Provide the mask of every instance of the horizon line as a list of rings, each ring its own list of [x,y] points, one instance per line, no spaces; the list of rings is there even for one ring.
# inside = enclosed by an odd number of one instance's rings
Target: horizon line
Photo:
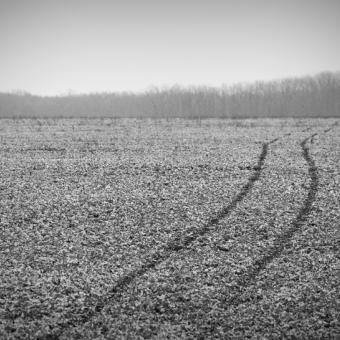
[[[110,95],[114,94],[121,95],[142,95],[155,92],[155,91],[164,92],[175,89],[184,90],[197,90],[202,89],[225,90],[240,87],[250,87],[257,84],[268,84],[286,80],[304,79],[309,77],[314,78],[324,74],[329,74],[340,75],[340,69],[335,71],[325,70],[313,73],[307,73],[303,75],[277,77],[269,79],[261,79],[249,81],[237,81],[229,84],[227,83],[222,83],[218,86],[204,84],[196,85],[192,84],[188,85],[182,85],[177,83],[160,85],[151,85],[139,91],[133,90],[120,90],[116,91],[108,90],[85,92],[78,92],[74,89],[70,89],[62,93],[51,95],[53,94],[47,95],[34,93],[23,89],[14,89],[6,91],[0,91],[0,94],[18,95],[45,98],[72,97],[98,95]]]

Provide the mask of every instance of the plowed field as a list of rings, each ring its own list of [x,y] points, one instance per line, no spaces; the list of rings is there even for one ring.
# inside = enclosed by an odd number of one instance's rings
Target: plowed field
[[[275,120],[202,120],[66,119],[47,120],[1,119],[0,127],[0,339],[242,339],[246,338],[335,339],[340,338],[339,245],[340,193],[340,125],[337,119]]]

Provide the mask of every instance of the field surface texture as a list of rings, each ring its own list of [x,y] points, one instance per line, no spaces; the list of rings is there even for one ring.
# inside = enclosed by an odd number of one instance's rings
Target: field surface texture
[[[0,339],[245,339],[340,339],[339,259],[340,181],[340,125],[336,119],[239,120],[219,120],[57,119],[1,119],[0,127]]]

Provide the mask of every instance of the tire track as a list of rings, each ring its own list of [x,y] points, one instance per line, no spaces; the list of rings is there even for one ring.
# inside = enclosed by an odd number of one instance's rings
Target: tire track
[[[176,237],[165,246],[161,251],[154,254],[146,263],[136,270],[124,276],[119,280],[117,282],[106,297],[108,300],[113,297],[116,293],[129,284],[136,278],[144,274],[148,271],[154,268],[168,258],[171,254],[182,250],[186,248],[198,238],[205,235],[209,230],[210,228],[229,215],[251,190],[260,177],[268,151],[269,145],[274,143],[283,137],[291,135],[291,132],[283,135],[262,144],[262,148],[257,164],[252,168],[256,171],[248,178],[247,182],[229,204],[217,213],[217,215],[213,217],[202,227],[198,229],[196,228],[189,229],[184,237],[181,235]],[[98,306],[97,312],[103,309]]]
[[[274,242],[274,244],[266,254],[254,262],[251,268],[248,269],[235,284],[235,295],[231,296],[227,296],[230,292],[229,290],[224,292],[225,297],[220,300],[221,308],[227,310],[232,306],[236,307],[244,302],[242,298],[247,289],[254,281],[259,274],[272,262],[281,255],[286,246],[291,240],[295,233],[299,231],[308,218],[310,212],[318,191],[319,181],[318,169],[313,158],[311,156],[307,144],[308,142],[313,143],[315,137],[319,135],[319,133],[314,133],[303,140],[300,144],[302,155],[308,166],[308,174],[310,178],[310,183],[307,195],[303,205],[292,223],[290,228],[279,236]],[[209,329],[213,330],[217,327],[221,327],[220,320],[216,324],[210,320]],[[326,133],[332,130],[332,128],[339,124],[335,123],[320,133]],[[275,138],[269,142],[265,143],[267,147],[281,138]],[[306,132],[312,129],[311,128],[307,128],[301,132]],[[285,135],[291,135],[289,133]]]
[[[289,132],[262,144],[262,148],[257,164],[253,167],[254,171],[252,175],[248,178],[247,182],[229,204],[213,217],[202,227],[198,229],[194,228],[189,229],[184,236],[182,235],[175,237],[160,250],[152,255],[143,265],[120,278],[107,294],[96,300],[95,306],[89,310],[89,309],[74,318],[62,323],[57,324],[63,328],[59,334],[52,335],[57,340],[62,333],[67,329],[71,327],[76,327],[88,322],[103,310],[105,306],[110,304],[110,302],[114,301],[118,294],[123,292],[126,287],[138,277],[143,275],[147,272],[163,262],[172,254],[180,251],[186,248],[199,237],[205,235],[209,230],[213,226],[220,222],[223,218],[227,217],[246,196],[251,190],[260,177],[268,151],[270,145],[285,137],[290,136],[292,132]],[[38,340],[42,340],[46,339],[52,334],[48,334]],[[311,126],[301,131],[305,132],[311,129]]]
[[[194,228],[189,229],[184,237],[181,235],[176,237],[171,241],[160,251],[151,256],[147,262],[139,268],[124,276],[120,279],[117,282],[106,296],[106,300],[110,300],[115,294],[133,281],[133,280],[151,270],[164,261],[173,253],[178,252],[186,248],[198,238],[205,235],[209,230],[210,228],[229,215],[251,190],[256,182],[259,178],[263,169],[264,163],[268,153],[269,146],[284,137],[292,135],[290,132],[262,144],[262,148],[257,164],[252,168],[256,171],[248,178],[247,182],[229,204],[208,221],[204,226],[198,229]],[[104,306],[101,305],[96,306],[96,311],[100,312]]]
[[[290,228],[280,235],[274,242],[274,244],[268,252],[259,259],[255,261],[251,268],[238,280],[236,284],[239,288],[238,294],[229,298],[225,298],[222,302],[227,305],[224,307],[228,308],[230,305],[237,306],[242,303],[242,296],[246,290],[254,281],[259,274],[272,262],[281,255],[286,246],[290,242],[292,238],[301,228],[306,221],[314,203],[318,189],[319,181],[318,169],[313,158],[311,156],[307,144],[308,140],[312,144],[318,133],[314,133],[303,140],[300,144],[302,150],[302,154],[308,166],[308,172],[310,179],[310,183],[307,195],[303,205],[298,212],[298,213],[294,220],[291,224]],[[324,134],[330,131],[338,123],[335,123],[329,128],[323,131]]]
[[[268,145],[274,141],[269,142],[263,143],[261,152],[258,158],[258,162],[254,168],[254,173],[249,177],[247,182],[229,204],[220,211],[217,215],[213,217],[202,227],[198,229],[194,228],[189,229],[184,236],[182,235],[175,237],[162,249],[151,256],[142,266],[119,279],[106,296],[101,301],[96,304],[95,311],[97,313],[101,311],[113,298],[136,278],[155,268],[155,267],[163,262],[172,254],[180,251],[187,247],[198,238],[206,234],[212,226],[216,225],[219,221],[226,217],[246,196],[250,191],[254,185],[254,183],[258,180],[263,169],[264,162],[268,152]],[[83,322],[87,321],[93,316],[89,314],[89,317],[84,317]]]
[[[95,305],[92,309],[78,315],[77,316],[76,320],[69,319],[68,321],[63,323],[63,329],[62,334],[68,327],[76,327],[89,321],[103,310],[105,306],[116,299],[118,295],[124,291],[124,289],[138,277],[153,269],[158,265],[165,261],[171,254],[178,252],[186,248],[198,238],[206,234],[210,228],[220,222],[223,218],[227,217],[246,196],[251,190],[255,183],[259,179],[264,166],[264,163],[268,153],[269,146],[280,139],[291,135],[290,132],[262,144],[262,148],[257,163],[253,168],[254,170],[253,174],[249,177],[246,183],[228,205],[221,210],[216,215],[206,222],[204,226],[198,229],[194,228],[189,229],[184,236],[182,235],[175,237],[160,250],[152,255],[143,265],[120,278],[107,294],[99,299],[97,297]],[[54,339],[58,339],[60,334]],[[44,338],[39,339],[43,340]]]

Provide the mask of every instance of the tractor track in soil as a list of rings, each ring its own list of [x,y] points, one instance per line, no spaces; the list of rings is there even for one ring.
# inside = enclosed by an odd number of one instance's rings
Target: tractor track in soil
[[[249,270],[245,272],[241,278],[237,282],[236,286],[238,286],[239,290],[238,294],[231,297],[227,297],[222,301],[227,310],[230,306],[237,306],[243,303],[242,297],[246,290],[254,281],[259,274],[271,263],[280,256],[295,234],[302,228],[303,224],[307,221],[309,213],[310,213],[318,191],[319,181],[318,169],[313,158],[311,156],[307,144],[308,140],[312,145],[316,136],[320,135],[320,133],[314,133],[303,140],[300,144],[302,151],[302,155],[308,166],[308,174],[310,178],[310,183],[307,195],[303,205],[299,210],[297,215],[291,224],[291,226],[274,241],[274,244],[262,257],[255,261]],[[330,131],[338,123],[335,123],[328,128],[321,132],[322,135]]]
[[[291,132],[289,132],[262,144],[262,149],[257,164],[253,167],[254,171],[252,175],[248,178],[247,182],[229,204],[207,222],[203,227],[191,229],[186,232],[189,236],[176,237],[165,245],[162,249],[151,256],[143,265],[120,278],[107,294],[96,300],[95,306],[81,313],[65,322],[57,323],[63,329],[57,334],[46,334],[37,340],[51,339],[56,340],[64,333],[66,329],[79,326],[88,322],[101,312],[107,305],[116,298],[118,294],[123,292],[126,287],[136,279],[163,262],[172,254],[180,251],[186,248],[199,237],[205,235],[211,227],[215,225],[230,214],[236,207],[246,197],[260,177],[268,151],[270,145],[285,137],[291,136]],[[269,254],[258,261],[256,269],[251,271],[239,282],[245,290],[258,273],[262,270],[276,257],[277,250]],[[305,139],[302,143],[306,151],[304,152],[313,165],[313,172],[317,176],[314,162],[309,155],[308,150],[305,146],[306,142],[312,137],[310,136]],[[301,220],[310,211],[306,208],[299,215]],[[313,191],[309,196],[310,204],[314,201],[316,192]],[[230,304],[237,304],[237,298],[226,301]],[[323,132],[327,132],[331,130],[333,126],[338,124],[334,124],[329,128]],[[300,132],[306,132],[312,129],[309,127]]]
[[[262,148],[257,164],[253,167],[254,171],[252,175],[248,179],[246,183],[229,204],[222,209],[199,229],[195,228],[187,230],[185,235],[181,235],[174,238],[169,242],[160,250],[152,255],[143,265],[120,278],[107,294],[97,300],[93,308],[85,313],[78,314],[76,318],[72,317],[66,322],[62,323],[63,329],[62,333],[69,328],[78,326],[88,322],[97,315],[116,298],[118,294],[123,292],[126,287],[136,279],[163,262],[172,254],[180,251],[186,248],[198,238],[206,234],[210,228],[220,222],[223,218],[227,217],[248,194],[260,177],[268,151],[270,145],[285,137],[291,136],[291,132],[289,132],[262,144]],[[47,334],[46,337],[41,337],[39,340],[49,339]],[[311,129],[310,127],[301,131],[305,132]],[[56,336],[53,340],[57,340],[60,336]]]
[[[260,177],[268,151],[270,145],[283,138],[291,135],[290,132],[262,144],[262,148],[257,164],[252,168],[256,171],[248,178],[247,182],[229,204],[222,209],[199,229],[193,228],[186,231],[190,236],[181,235],[183,238],[177,236],[161,249],[163,250],[156,253],[148,259],[144,265],[124,276],[111,288],[110,292],[106,295],[106,299],[108,300],[119,291],[129,284],[135,279],[165,261],[171,254],[182,250],[186,248],[198,238],[205,235],[209,230],[213,226],[220,222],[223,218],[227,217],[246,196],[251,190],[255,183]],[[311,129],[310,127],[301,132],[305,132]],[[102,309],[98,304],[97,311]]]
[[[313,158],[311,157],[308,146],[306,145],[308,141],[313,145],[315,137],[321,134],[324,134],[332,130],[333,127],[339,125],[335,123],[320,133],[315,133],[305,138],[300,144],[302,151],[302,155],[308,166],[308,174],[310,178],[310,183],[307,195],[303,205],[299,210],[297,215],[291,225],[289,229],[276,238],[273,245],[262,257],[255,261],[249,269],[236,281],[235,286],[239,292],[232,296],[228,296],[229,291],[224,292],[225,297],[220,300],[222,309],[227,310],[231,307],[236,307],[244,302],[243,296],[246,291],[251,285],[259,274],[272,262],[281,255],[285,248],[290,242],[292,238],[301,228],[307,220],[318,191],[319,181],[318,169]],[[215,326],[221,326],[219,320],[217,325],[210,321],[209,328],[211,330],[215,329]],[[280,138],[276,138],[264,144],[267,146],[282,138],[281,136]],[[311,129],[309,128],[302,131],[305,132]]]
[[[257,164],[253,168],[253,173],[249,176],[247,181],[229,204],[222,209],[217,215],[208,220],[206,224],[200,228],[192,228],[187,231],[190,235],[184,235],[174,238],[161,249],[146,260],[143,265],[120,278],[107,294],[98,299],[94,305],[93,309],[80,313],[74,318],[64,322],[56,323],[63,328],[57,333],[46,334],[38,339],[52,339],[56,340],[69,328],[79,326],[89,321],[101,312],[105,307],[115,300],[113,299],[136,279],[163,262],[172,254],[180,251],[186,248],[198,238],[209,232],[210,228],[218,223],[224,218],[228,216],[244,199],[250,192],[255,184],[260,178],[268,152],[270,145],[287,136],[291,136],[290,132],[279,137],[263,143],[261,152],[258,158]],[[310,183],[306,197],[303,204],[288,230],[283,233],[274,241],[274,245],[245,272],[238,282],[241,287],[236,296],[226,298],[220,302],[227,303],[226,310],[230,306],[236,306],[243,303],[242,296],[246,290],[250,286],[261,272],[266,269],[268,265],[281,255],[285,247],[308,219],[309,212],[310,213],[318,191],[319,181],[318,169],[313,158],[310,154],[310,148],[307,143],[313,144],[317,136],[329,132],[337,123],[319,133],[315,133],[304,139],[300,144],[302,150],[302,154],[308,166],[308,174],[310,179]],[[310,127],[301,131],[304,133],[312,129]]]
[[[205,223],[203,227],[190,229],[185,233],[191,236],[180,235],[183,237],[176,237],[171,241],[159,252],[155,253],[152,257],[148,259],[146,263],[139,268],[124,276],[119,280],[117,282],[106,297],[108,299],[130,283],[136,278],[144,274],[158,265],[168,258],[171,254],[182,250],[186,248],[198,238],[206,234],[210,228],[220,222],[224,218],[228,216],[231,212],[246,196],[251,190],[255,183],[259,178],[263,169],[264,163],[267,156],[269,146],[282,138],[292,135],[288,133],[267,142],[262,143],[262,148],[257,164],[252,168],[256,171],[248,178],[247,182],[229,204],[218,212],[217,214]]]

